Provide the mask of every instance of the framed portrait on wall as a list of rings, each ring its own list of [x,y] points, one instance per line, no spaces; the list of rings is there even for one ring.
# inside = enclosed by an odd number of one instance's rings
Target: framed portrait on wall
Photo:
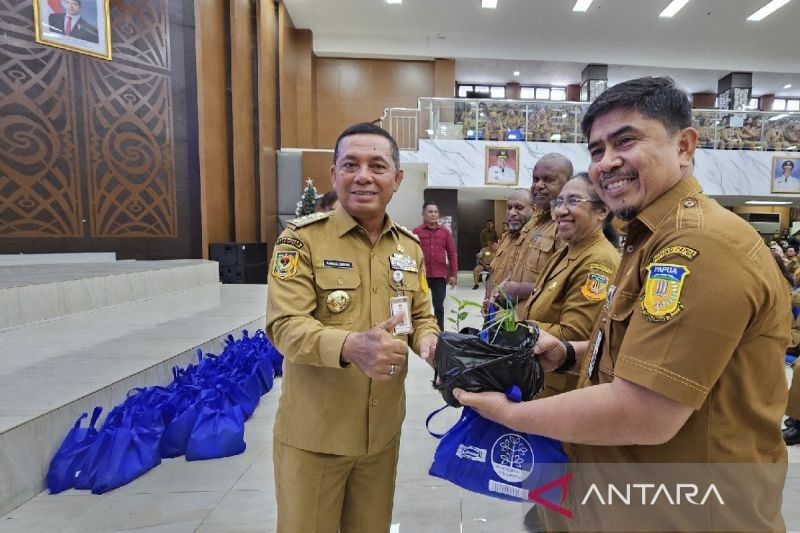
[[[34,10],[35,40],[39,43],[109,60],[111,59],[110,25],[109,16],[109,0],[33,0]]]
[[[486,167],[485,174],[485,185],[499,185],[518,186],[519,162],[519,147],[487,146],[486,147],[485,163]]]
[[[790,157],[792,156],[774,156],[773,160],[771,180],[771,193],[783,193],[800,194],[800,156]]]

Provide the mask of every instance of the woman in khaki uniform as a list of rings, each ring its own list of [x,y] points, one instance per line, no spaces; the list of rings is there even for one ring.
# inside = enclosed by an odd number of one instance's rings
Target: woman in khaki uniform
[[[537,323],[539,327],[563,341],[588,340],[606,297],[609,285],[615,274],[620,261],[619,253],[603,234],[603,225],[610,211],[598,197],[587,177],[580,176],[572,179],[565,185],[556,200],[552,201],[552,215],[558,227],[558,237],[567,244],[549,260],[536,283],[536,288],[526,304],[526,319]],[[578,375],[548,373],[542,398],[575,389]]]

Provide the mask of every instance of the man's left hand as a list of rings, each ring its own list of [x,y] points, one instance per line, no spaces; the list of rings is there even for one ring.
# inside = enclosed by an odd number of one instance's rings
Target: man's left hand
[[[452,276],[448,278],[448,285],[452,288],[454,288],[457,284],[457,278],[454,276]]]
[[[438,340],[438,336],[434,333],[430,333],[421,339],[420,344],[419,356],[424,360],[432,367],[434,366],[434,358]]]

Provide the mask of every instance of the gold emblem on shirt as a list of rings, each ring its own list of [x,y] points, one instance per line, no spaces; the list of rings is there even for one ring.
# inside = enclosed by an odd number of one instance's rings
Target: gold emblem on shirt
[[[590,272],[587,276],[587,280],[581,288],[581,292],[585,298],[591,301],[601,301],[605,299],[607,295],[607,291],[609,284],[609,277],[601,273],[595,272]]]
[[[647,268],[648,274],[645,283],[644,294],[641,304],[643,317],[652,322],[666,322],[675,317],[683,308],[680,297],[685,279],[691,272],[685,266],[661,263],[651,263]]]
[[[333,313],[341,313],[348,307],[350,300],[350,295],[346,291],[340,290],[336,290],[329,294],[326,299],[326,305],[329,311]]]
[[[272,276],[280,280],[286,280],[292,278],[297,272],[298,260],[299,262],[298,252],[294,251],[276,251],[274,257],[273,261]]]

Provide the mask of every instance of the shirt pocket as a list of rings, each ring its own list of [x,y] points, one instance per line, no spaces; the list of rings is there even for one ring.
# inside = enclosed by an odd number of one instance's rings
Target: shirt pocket
[[[554,253],[555,243],[555,239],[551,236],[541,236],[538,240],[532,243],[531,250],[527,257],[527,269],[531,271],[539,271],[546,261],[541,261],[540,257],[544,254],[552,255]]]
[[[315,270],[315,278],[317,298],[316,318],[324,324],[329,325],[350,324],[356,321],[358,317],[358,310],[360,306],[360,293],[361,279],[359,273],[353,270],[343,269],[322,268]]]
[[[600,370],[608,374],[613,375],[613,371],[619,351],[629,323],[639,297],[621,292],[616,293],[607,313],[608,324],[605,332],[604,347],[603,346],[604,353],[599,366]]]

